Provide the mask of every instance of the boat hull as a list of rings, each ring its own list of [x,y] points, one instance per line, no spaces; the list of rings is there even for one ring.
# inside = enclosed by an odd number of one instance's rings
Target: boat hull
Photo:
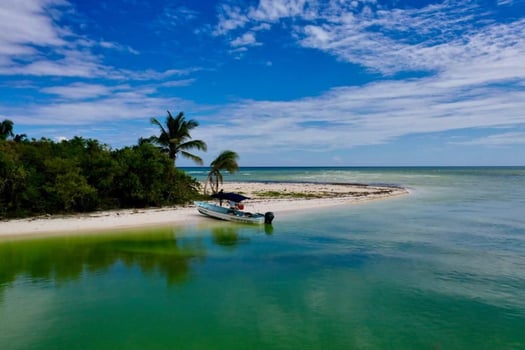
[[[260,213],[252,213],[220,206],[206,202],[194,202],[199,212],[204,215],[217,219],[241,223],[254,224],[261,224],[265,223],[265,215]]]

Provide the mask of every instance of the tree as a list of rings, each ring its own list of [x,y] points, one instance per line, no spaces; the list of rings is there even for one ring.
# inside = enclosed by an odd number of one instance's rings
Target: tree
[[[229,150],[225,150],[214,160],[210,163],[211,169],[209,173],[205,184],[204,193],[207,193],[207,187],[209,183],[212,193],[217,193],[219,190],[219,184],[223,184],[223,178],[221,170],[225,170],[232,174],[236,172],[239,168],[237,161],[239,157],[237,153],[233,151]]]
[[[13,122],[10,120],[6,119],[0,123],[0,140],[7,140],[8,137],[12,137],[14,136],[13,131]]]
[[[28,174],[24,166],[19,160],[20,155],[16,145],[4,142],[0,144],[0,218],[6,217],[11,211],[17,211],[20,206],[21,195],[24,191],[27,185],[26,181],[27,181]]]
[[[180,204],[187,203],[200,196],[200,182],[173,166],[173,162],[152,143],[146,142],[141,145],[113,151],[107,145],[101,144],[96,140],[75,137],[70,140],[65,140],[58,143],[48,139],[35,140],[19,142],[9,141],[0,141],[0,219],[46,214],[84,212],[99,209],[131,208]]]
[[[27,142],[28,140],[27,135],[25,134],[16,134],[15,136],[14,134],[13,141],[15,142],[19,142],[17,143],[23,142]]]
[[[188,150],[195,149],[205,151],[207,151],[207,146],[205,142],[201,140],[191,140],[190,131],[199,125],[197,121],[193,120],[186,120],[182,111],[174,118],[168,110],[168,117],[166,118],[165,127],[155,118],[151,118],[151,123],[158,126],[160,128],[161,132],[160,136],[150,138],[151,141],[161,146],[161,150],[168,154],[169,158],[173,160],[174,166],[179,153],[184,157],[192,160],[201,166],[203,162],[201,158],[193,154],[188,152]]]

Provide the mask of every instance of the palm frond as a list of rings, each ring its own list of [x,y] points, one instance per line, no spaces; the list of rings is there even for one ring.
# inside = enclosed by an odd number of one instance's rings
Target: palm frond
[[[179,144],[178,149],[181,150],[195,149],[203,151],[207,151],[207,146],[205,142],[201,140],[192,140],[181,144]]]
[[[184,157],[190,159],[199,165],[203,165],[203,161],[200,157],[185,151],[180,151],[180,154]]]
[[[160,128],[161,132],[159,136],[155,140],[157,144],[163,146],[163,151],[168,153],[168,156],[175,162],[178,154],[181,153],[181,155],[194,161],[201,166],[203,162],[201,158],[186,151],[194,149],[203,151],[207,151],[207,146],[205,142],[201,140],[191,140],[190,130],[198,126],[200,124],[193,120],[186,121],[184,117],[184,112],[179,112],[175,118],[168,109],[165,124],[160,123],[156,118],[151,118],[150,120],[152,124],[156,125]]]
[[[210,164],[212,168],[220,170],[225,170],[232,174],[239,169],[237,161],[239,157],[237,153],[233,151],[229,150],[225,150]]]

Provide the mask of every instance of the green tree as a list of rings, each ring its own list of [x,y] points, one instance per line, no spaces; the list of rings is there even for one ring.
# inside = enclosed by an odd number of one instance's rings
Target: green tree
[[[28,141],[27,136],[26,134],[16,134],[15,136],[14,134],[13,141],[18,142],[26,142]]]
[[[112,152],[109,146],[104,144],[100,144],[97,140],[90,139],[86,141],[85,151],[81,159],[81,165],[82,171],[86,178],[89,185],[97,189],[100,200],[99,204],[98,204],[101,209],[111,208],[115,204],[116,200],[110,196],[114,183],[115,174],[118,174],[118,164],[112,157]]]
[[[46,172],[48,178],[44,189],[47,193],[46,197],[50,205],[49,208],[55,212],[88,211],[96,209],[96,189],[89,185],[79,166],[76,159],[72,158],[62,158],[56,157],[45,160]]]
[[[219,184],[223,184],[223,176],[221,172],[222,170],[226,170],[231,174],[235,173],[239,168],[237,161],[239,157],[237,153],[233,151],[229,150],[225,150],[214,160],[210,163],[211,169],[209,173],[205,184],[204,193],[207,193],[207,189],[208,183],[212,192],[213,193],[217,193],[219,189]]]
[[[5,217],[12,212],[17,212],[20,206],[20,199],[21,195],[25,189],[28,175],[26,170],[23,165],[19,160],[18,149],[17,151],[16,146],[10,143],[4,142],[0,144],[0,218]]]
[[[12,137],[14,136],[13,131],[13,122],[10,120],[6,119],[0,123],[0,140],[7,140],[8,137]]]
[[[113,187],[114,198],[118,198],[121,207],[135,207],[158,206],[169,204],[184,203],[194,198],[199,193],[198,182],[172,166],[172,162],[153,145],[148,142],[143,144],[118,150],[114,155],[119,168],[115,177]]]
[[[191,140],[190,131],[199,125],[197,121],[193,120],[186,120],[182,111],[174,118],[168,110],[168,116],[166,119],[165,126],[155,118],[151,118],[151,123],[158,126],[161,132],[159,137],[154,137],[150,138],[151,141],[161,146],[162,151],[167,153],[169,158],[173,160],[174,166],[179,153],[184,157],[192,160],[201,166],[203,162],[201,158],[187,151],[194,149],[205,151],[207,150],[207,146],[205,142],[201,140]]]
[[[200,185],[198,181],[175,167],[173,162],[157,147],[150,142],[144,142],[140,145],[113,151],[110,147],[95,140],[77,137],[59,142],[44,138],[14,142],[16,135],[12,142],[0,141],[0,219],[45,214],[72,212],[84,212],[99,209],[125,208],[182,204],[193,200],[200,195]]]

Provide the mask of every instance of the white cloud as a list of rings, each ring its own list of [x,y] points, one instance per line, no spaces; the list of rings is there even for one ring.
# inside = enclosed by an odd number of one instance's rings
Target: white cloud
[[[175,25],[176,26],[193,20],[197,18],[199,14],[195,11],[189,8],[184,6],[174,7],[169,6],[164,9],[164,11],[160,22],[167,22],[171,25]]]
[[[517,22],[514,26],[514,33],[506,33],[509,37],[500,37],[494,41],[498,26],[489,24],[479,27],[473,17],[478,16],[480,21],[484,19],[479,8],[471,2],[458,3],[454,1],[447,1],[440,5],[430,5],[421,9],[393,10],[389,11],[379,10],[372,16],[360,14],[346,13],[342,8],[340,14],[319,15],[328,20],[320,25],[307,25],[303,27],[296,27],[302,38],[299,42],[302,46],[317,49],[331,54],[343,60],[360,64],[371,69],[387,74],[393,74],[400,71],[415,71],[420,70],[441,71],[458,62],[468,62],[472,59],[485,55],[497,45],[507,47],[515,42],[524,31],[523,23]],[[477,43],[485,35],[487,40]]]
[[[194,68],[157,72],[152,70],[140,71],[123,70],[103,64],[104,56],[94,53],[93,49],[97,48],[130,53],[138,56],[138,51],[130,47],[114,42],[102,40],[96,41],[75,33],[60,24],[61,17],[74,13],[74,9],[66,0],[2,0],[0,4],[0,75],[15,76],[39,76],[116,79],[135,80],[163,79],[175,75],[186,75],[198,69]],[[189,14],[182,10],[178,13]]]
[[[237,28],[244,27],[245,24],[249,22],[249,20],[247,16],[243,14],[240,7],[233,7],[229,5],[223,5],[220,9],[219,18],[219,22],[214,32],[212,32],[216,35],[222,35],[228,33],[228,32]]]
[[[257,30],[261,29],[268,30],[270,27],[270,23],[275,23],[284,18],[293,18],[314,19],[316,15],[315,11],[316,5],[316,1],[300,0],[289,0],[285,1],[279,0],[260,0],[257,6],[253,6],[246,8],[242,8],[238,6],[221,5],[218,16],[218,23],[214,32],[215,35],[225,35],[232,31],[243,28],[249,24],[253,24],[252,30]]]
[[[192,73],[200,70],[200,68],[194,67],[183,69],[171,69],[164,71],[158,71],[150,69],[147,69],[143,71],[116,70],[112,72],[110,78],[116,79],[135,80],[139,81],[141,80],[145,81],[152,80],[163,80],[168,79],[175,76],[186,76]]]
[[[306,0],[289,0],[285,1],[279,0],[260,0],[258,6],[250,9],[248,17],[254,20],[260,20],[273,22],[283,18],[299,16],[305,16],[305,9],[307,2]]]
[[[255,32],[260,31],[270,30],[271,29],[271,25],[267,23],[261,23],[251,28],[251,30]]]
[[[35,59],[28,63],[18,64],[11,64],[0,67],[0,75],[15,75],[38,76],[78,77],[87,78],[103,76],[108,77],[110,73],[108,68],[100,65],[94,57],[77,51],[65,50],[56,50],[60,55],[60,59]]]
[[[100,85],[81,83],[74,83],[67,86],[57,86],[45,88],[40,91],[45,93],[58,95],[61,97],[69,99],[78,99],[93,98],[107,95],[111,93],[110,88],[104,85]]]
[[[138,55],[139,53],[138,51],[128,46],[124,46],[114,42],[102,41],[98,44],[104,48],[119,51],[123,51],[128,52],[134,55]]]
[[[467,145],[499,146],[525,145],[525,132],[509,132],[503,133],[495,134],[480,138],[477,138],[469,141],[461,142],[455,142],[456,144]]]
[[[441,78],[434,77],[409,81],[391,81],[381,82],[362,87],[347,87],[334,89],[317,97],[304,98],[292,101],[245,101],[225,107],[224,112],[209,118],[212,124],[207,132],[207,137],[216,140],[217,144],[228,142],[228,135],[235,134],[247,141],[243,146],[243,150],[254,152],[273,152],[277,149],[296,150],[319,150],[348,149],[358,146],[383,144],[408,135],[480,128],[510,127],[525,124],[523,113],[525,109],[525,92],[497,86],[471,89],[466,86],[449,87]],[[246,125],[258,125],[258,128],[247,128]]]
[[[231,46],[234,47],[249,46],[253,46],[258,45],[257,41],[255,37],[254,33],[248,32],[246,33],[245,33],[241,36],[235,39],[231,42]]]
[[[236,135],[236,144],[242,145],[242,151],[256,154],[276,152],[346,150],[359,146],[384,144],[408,135],[467,130],[474,128],[493,128],[525,126],[525,95],[520,82],[488,86],[474,84],[477,80],[463,79],[449,83],[449,77],[435,76],[407,81],[383,81],[359,87],[341,87],[330,90],[320,95],[288,101],[260,101],[244,100],[221,107],[205,106],[198,107],[182,100],[156,97],[156,90],[153,86],[140,88],[122,85],[110,88],[93,84],[76,84],[45,89],[45,92],[57,94],[61,97],[48,105],[30,105],[6,111],[17,124],[66,126],[83,125],[86,132],[101,123],[110,123],[127,120],[147,121],[151,116],[163,115],[167,106],[175,106],[202,123],[193,137],[207,140],[211,149],[220,149],[231,142],[230,135]],[[115,134],[121,134],[121,130],[113,129],[93,136],[105,143],[120,145],[134,143],[139,136],[147,137],[142,128],[116,138]],[[523,133],[508,132],[507,143],[517,144]],[[502,143],[503,137],[475,141],[471,144]],[[57,129],[57,135],[64,135],[64,130]]]
[[[64,40],[60,37],[55,29],[53,21],[45,11],[46,7],[52,6],[65,5],[64,1],[56,0],[29,0],[25,1],[11,0],[2,0],[0,3],[0,56],[19,54],[30,54],[36,51],[29,45],[37,45],[60,46],[65,44]]]
[[[0,74],[59,75],[71,76],[76,74],[73,67],[65,69],[64,64],[79,63],[78,74],[82,76],[86,74],[86,64],[93,64],[94,58],[84,52],[84,60],[79,60],[74,56],[77,52],[67,48],[69,44],[64,38],[72,35],[67,29],[58,27],[50,13],[55,8],[65,9],[69,6],[67,2],[60,0],[31,0],[25,1],[5,0],[0,3]],[[55,59],[59,57],[55,62],[43,59],[43,47],[52,52]],[[62,64],[57,64],[57,60]]]
[[[192,105],[177,98],[158,98],[156,88],[147,86],[137,87],[126,85],[120,85],[112,87],[92,84],[72,84],[72,85],[46,88],[44,92],[60,95],[58,99],[52,100],[45,104],[26,105],[21,107],[4,108],[5,112],[16,124],[39,125],[73,126],[84,125],[95,125],[99,123],[114,122],[128,120],[149,120],[150,117],[164,114],[167,106],[176,106],[183,108]],[[112,140],[103,140],[107,143]],[[31,114],[26,112],[31,109]]]
[[[333,1],[322,3],[301,0],[293,1],[263,0],[256,6],[223,12],[219,18],[216,34],[245,31],[248,26],[254,27],[290,21],[298,17],[301,21],[291,21],[290,39],[297,39],[297,43],[304,47],[316,49],[335,56],[341,60],[359,64],[371,70],[390,75],[403,71],[419,71],[442,72],[455,66],[470,65],[473,60],[491,63],[500,58],[503,66],[506,53],[513,57],[525,56],[525,43],[521,38],[525,37],[525,19],[503,24],[496,24],[487,11],[475,1],[461,1],[451,0],[438,4],[406,9],[384,9],[374,1],[347,2]],[[524,70],[525,62],[517,68]],[[242,33],[237,36],[242,39]]]
[[[332,37],[329,32],[328,32],[320,26],[309,25],[304,28],[304,32],[309,38],[310,42],[315,43],[314,46],[323,46],[330,41],[331,41]]]
[[[157,87],[185,86],[193,83],[194,79],[180,79],[199,69],[129,71],[103,65],[100,57],[92,54],[90,49],[96,46],[125,51],[124,46],[109,42],[97,42],[68,33],[42,14],[43,6],[66,6],[66,2],[27,0],[28,9],[16,2],[12,3],[18,12],[36,20],[43,27],[42,34],[29,30],[15,38],[8,38],[0,33],[0,47],[0,74],[119,79],[132,80],[136,85],[89,83],[64,84],[43,88],[42,92],[55,95],[46,105],[30,104],[15,108],[2,106],[0,113],[14,119],[17,125],[55,125],[54,136],[75,136],[64,132],[64,127],[74,133],[80,124],[87,135],[102,124],[124,121],[147,121],[150,117],[164,115],[165,109],[174,105],[202,123],[193,137],[206,140],[212,149],[220,149],[231,142],[230,135],[235,133],[244,152],[259,153],[263,152],[347,150],[358,146],[383,144],[408,135],[480,128],[493,128],[523,126],[525,105],[525,19],[496,25],[489,20],[468,24],[476,10],[474,3],[450,1],[417,9],[401,10],[382,10],[375,1],[331,1],[327,2],[262,0],[258,6],[245,9],[232,6],[221,6],[220,21],[215,30],[215,35],[228,35],[233,53],[240,57],[250,46],[262,44],[255,39],[260,30],[267,30],[281,21],[290,20],[283,28],[290,30],[290,38],[301,46],[317,49],[335,56],[340,60],[359,64],[389,76],[401,71],[418,70],[428,71],[427,77],[402,81],[386,80],[359,87],[339,87],[314,96],[287,101],[239,101],[220,108],[215,106],[196,106],[187,101],[169,97],[159,97]],[[151,131],[141,127],[125,129],[115,124],[91,136],[114,145],[130,144]],[[515,131],[463,142],[482,145],[520,144],[523,133]],[[52,52],[52,59],[38,52],[44,46]],[[7,24],[12,31],[17,26],[11,22]],[[167,81],[153,85],[154,80]],[[65,44],[65,35],[72,40]],[[395,36],[403,31],[409,35]],[[212,109],[201,113],[200,108]]]
[[[316,49],[330,54],[343,61],[357,63],[369,69],[390,76],[403,71],[426,71],[433,75],[428,77],[403,81],[384,81],[361,87],[344,87],[332,90],[320,96],[285,102],[261,101],[245,101],[240,104],[228,106],[228,118],[224,120],[223,133],[238,131],[251,141],[244,146],[254,152],[272,152],[276,149],[299,150],[322,150],[347,149],[357,146],[383,144],[408,135],[484,128],[509,127],[525,124],[525,93],[523,89],[525,78],[525,20],[497,24],[475,1],[446,1],[439,4],[410,9],[383,9],[374,1],[346,2],[332,1],[323,6],[312,6],[294,7],[294,12],[285,6],[263,11],[265,2],[244,11],[249,19],[232,30],[238,32],[258,23],[274,23],[287,21],[294,17],[301,18],[301,22],[292,22],[290,38],[297,38],[300,46]],[[521,144],[522,133],[508,133],[503,135],[474,140],[470,144],[490,145],[501,144]],[[244,125],[265,125],[261,130],[246,130]],[[273,147],[261,147],[267,142]],[[218,138],[218,144],[226,141]]]
[[[182,79],[180,80],[173,80],[162,83],[161,82],[161,86],[166,87],[181,87],[188,86],[192,85],[195,81],[195,79]]]

